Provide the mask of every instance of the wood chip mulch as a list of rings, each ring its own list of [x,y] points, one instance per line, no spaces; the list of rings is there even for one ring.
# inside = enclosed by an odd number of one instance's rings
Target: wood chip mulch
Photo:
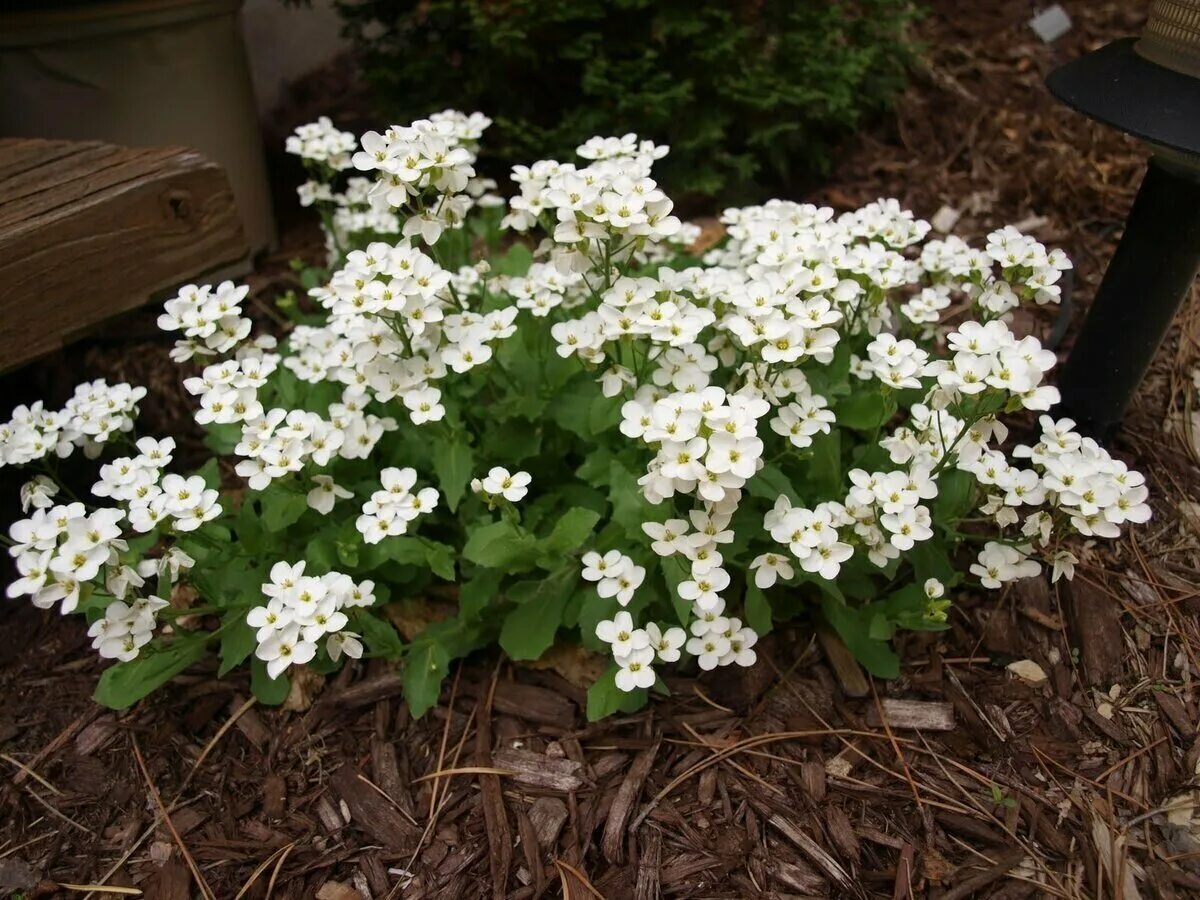
[[[111,898],[96,886],[136,888],[149,898],[577,898],[937,897],[1186,898],[1200,896],[1200,753],[1196,682],[1200,674],[1200,490],[1193,418],[1198,305],[1192,299],[1169,336],[1114,448],[1150,479],[1155,520],[1125,540],[1090,550],[1071,587],[1033,580],[991,597],[961,596],[946,634],[902,637],[903,674],[894,683],[868,680],[831,644],[800,628],[770,635],[757,668],[715,678],[670,680],[671,694],[636,715],[589,725],[582,716],[584,660],[564,651],[546,668],[515,668],[487,654],[456,667],[438,708],[414,722],[400,700],[398,675],[378,663],[350,667],[326,685],[304,680],[281,711],[253,704],[246,679],[192,670],[152,700],[119,715],[89,701],[99,667],[78,625],[20,604],[7,609],[0,646],[0,895]],[[960,215],[957,231],[973,237],[1012,221],[1067,251],[1077,263],[1073,304],[1078,321],[1112,250],[1145,163],[1140,147],[1055,105],[1040,84],[1053,65],[1141,26],[1138,15],[1117,2],[1065,3],[1076,27],[1048,48],[1025,26],[1034,4],[957,4],[941,0],[918,26],[926,60],[895,116],[849,145],[819,198],[842,208],[894,195],[928,218],[944,206]],[[144,353],[114,342],[92,348],[87,363],[109,373],[151,368],[163,344],[147,339]],[[184,415],[169,403],[158,416]]]

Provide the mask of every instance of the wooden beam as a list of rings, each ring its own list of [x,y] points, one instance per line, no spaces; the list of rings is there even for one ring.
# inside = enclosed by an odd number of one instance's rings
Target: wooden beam
[[[221,168],[194,150],[176,147],[129,148],[96,142],[0,139],[0,371],[12,369],[69,343],[102,321],[146,303],[156,293],[180,285],[246,256],[248,249],[229,182]]]

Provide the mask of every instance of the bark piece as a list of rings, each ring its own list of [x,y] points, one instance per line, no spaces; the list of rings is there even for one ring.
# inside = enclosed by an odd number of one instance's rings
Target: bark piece
[[[634,893],[634,900],[660,900],[660,877],[662,836],[658,828],[650,827],[644,830],[640,845],[640,855],[637,868],[637,876]]]
[[[345,764],[331,777],[331,786],[350,811],[351,824],[368,834],[378,842],[392,849],[410,848],[419,836],[416,829],[382,796],[369,784],[359,777],[353,765]]]
[[[954,708],[950,702],[910,700],[886,698],[880,700],[879,706],[882,711],[882,717],[890,728],[899,729],[941,731],[951,731],[955,729]],[[882,725],[880,710],[872,707],[867,714],[867,719],[870,724],[877,727]]]
[[[848,873],[829,853],[822,848],[797,825],[777,814],[772,814],[766,821],[792,843],[828,878],[840,887],[842,891],[849,893],[853,891],[853,883]]]
[[[513,842],[499,777],[493,774],[480,774],[478,778],[481,790],[481,798],[488,841],[490,849],[489,860],[493,897],[497,900],[503,900],[507,892],[507,886],[513,851]],[[476,765],[489,769],[493,765],[491,729],[492,697],[488,696],[488,702],[479,705],[476,717]]]
[[[504,748],[492,753],[493,766],[513,773],[510,777],[517,783],[530,787],[562,792],[576,791],[584,785],[584,780],[578,773],[581,768],[579,763],[566,759],[557,759],[523,750]]]
[[[619,789],[608,814],[601,844],[602,849],[607,859],[615,865],[624,862],[625,826],[641,793],[642,787],[658,752],[659,744],[657,740],[653,745],[640,753],[636,757]]]
[[[263,812],[270,819],[278,819],[283,817],[286,812],[287,787],[285,779],[278,774],[272,773],[264,779],[262,788],[263,802]]]
[[[568,698],[545,688],[516,682],[499,682],[496,686],[493,705],[497,712],[535,723],[567,728],[573,727],[576,716],[576,707]]]
[[[1121,608],[1108,594],[1082,580],[1069,582],[1067,590],[1076,640],[1080,648],[1080,659],[1090,686],[1107,689],[1121,672],[1125,649],[1124,635],[1120,620]]]
[[[543,848],[549,848],[554,845],[562,828],[568,817],[568,809],[561,799],[550,797],[542,797],[535,801],[528,810],[528,814],[536,835],[538,844]]]
[[[816,631],[826,658],[833,669],[844,693],[851,697],[866,697],[870,691],[870,685],[865,674],[843,641],[831,630],[821,627]]]
[[[977,891],[1005,875],[1010,870],[1019,864],[1026,854],[1022,848],[1003,855],[995,864],[982,872],[960,881],[954,877],[955,886],[942,895],[941,900],[962,900],[973,895]]]

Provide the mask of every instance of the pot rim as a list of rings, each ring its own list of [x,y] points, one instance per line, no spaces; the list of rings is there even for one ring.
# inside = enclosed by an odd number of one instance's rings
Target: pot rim
[[[243,0],[99,0],[70,0],[64,4],[38,9],[0,11],[0,49],[36,48],[73,43],[107,35],[122,35],[172,25],[189,23],[211,18],[235,16],[239,11]]]

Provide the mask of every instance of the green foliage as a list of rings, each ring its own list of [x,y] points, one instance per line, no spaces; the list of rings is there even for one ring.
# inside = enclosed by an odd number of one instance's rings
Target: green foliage
[[[200,659],[206,651],[207,634],[191,634],[180,637],[170,644],[142,654],[128,662],[121,662],[106,669],[99,679],[94,697],[97,703],[118,710],[128,708]]]
[[[828,167],[837,140],[886,107],[902,87],[914,53],[905,27],[915,17],[912,0],[771,0],[751,5],[713,0],[534,0],[502,4],[481,0],[337,0],[347,33],[355,44],[381,113],[388,121],[405,122],[446,107],[484,111],[496,119],[487,141],[494,174],[503,174],[509,165],[543,158],[570,159],[576,146],[594,135],[619,135],[630,131],[671,147],[659,180],[675,195],[716,196],[726,200],[745,195],[751,187],[789,187]]]

